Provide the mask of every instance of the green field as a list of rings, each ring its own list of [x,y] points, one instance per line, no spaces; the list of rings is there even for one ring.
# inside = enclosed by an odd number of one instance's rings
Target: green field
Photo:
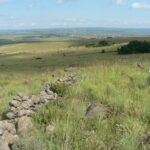
[[[150,146],[149,144],[144,142],[144,137],[146,133],[150,131],[150,86],[147,81],[149,76],[148,72],[137,67],[137,63],[141,63],[146,68],[150,68],[150,54],[122,55],[118,55],[117,48],[128,43],[133,38],[121,38],[111,39],[113,44],[103,47],[87,47],[83,44],[90,41],[86,39],[77,40],[67,39],[39,38],[31,42],[23,40],[24,36],[4,35],[0,39],[5,39],[6,43],[0,45],[0,116],[3,117],[8,108],[8,101],[15,96],[19,91],[29,95],[34,95],[41,91],[46,84],[66,73],[66,69],[79,74],[83,78],[71,88],[70,87],[61,100],[42,107],[33,117],[35,128],[29,135],[27,135],[20,141],[24,146],[24,150],[149,150]],[[110,109],[110,117],[96,117],[90,118],[85,116],[85,112],[89,102],[98,102],[107,105]],[[55,131],[48,135],[45,134],[44,129],[49,123],[55,126]],[[149,38],[140,38],[139,39],[144,39],[149,40]],[[105,49],[105,53],[101,52]],[[27,80],[28,84],[24,84]]]

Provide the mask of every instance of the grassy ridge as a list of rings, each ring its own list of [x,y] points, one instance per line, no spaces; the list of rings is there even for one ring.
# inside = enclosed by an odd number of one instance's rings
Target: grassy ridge
[[[145,132],[150,129],[150,112],[149,110],[150,106],[149,101],[150,97],[149,92],[150,92],[150,88],[147,82],[148,74],[140,70],[137,70],[134,66],[126,65],[120,65],[98,65],[93,67],[89,67],[80,71],[87,77],[71,89],[61,103],[56,103],[49,106],[43,108],[39,113],[34,116],[35,121],[39,126],[45,128],[48,124],[52,124],[56,126],[56,131],[48,136],[48,143],[51,142],[47,149],[62,149],[89,150],[112,149],[139,150],[148,149],[148,147],[145,147],[143,140]],[[89,102],[93,102],[93,101],[102,103],[108,105],[111,109],[111,116],[107,118],[89,118],[85,117],[85,111],[87,107]],[[133,83],[128,77],[124,76],[124,72],[128,74],[134,79]],[[149,62],[144,62],[148,65],[149,65]]]
[[[145,71],[141,70],[136,67],[136,62],[142,62],[146,67],[150,67],[150,54],[146,54],[123,56],[119,56],[116,52],[112,52],[121,44],[105,47],[106,53],[102,54],[101,52],[102,48],[86,48],[82,46],[73,47],[69,47],[70,43],[63,41],[58,42],[53,41],[53,42],[36,43],[18,44],[0,47],[0,72],[1,70],[0,79],[0,105],[0,117],[7,111],[8,105],[8,101],[11,97],[15,96],[17,92],[22,91],[26,94],[37,94],[49,80],[50,83],[53,79],[53,74],[56,78],[64,74],[64,69],[70,67],[75,67],[75,71],[85,78],[79,82],[66,93],[62,100],[43,107],[40,111],[33,116],[35,127],[31,134],[33,138],[28,135],[21,140],[22,144],[24,144],[25,150],[36,150],[34,149],[53,150],[106,150],[110,149],[121,150],[148,150],[149,146],[144,144],[143,139],[146,132],[150,130],[150,105],[149,101],[150,97],[150,87],[147,82],[148,75]],[[85,111],[89,103],[94,101],[106,104],[110,109],[112,114],[108,117],[99,117],[91,118],[85,117]],[[45,134],[45,127],[50,124],[55,126],[55,131],[50,134]],[[132,82],[128,76],[133,77]]]

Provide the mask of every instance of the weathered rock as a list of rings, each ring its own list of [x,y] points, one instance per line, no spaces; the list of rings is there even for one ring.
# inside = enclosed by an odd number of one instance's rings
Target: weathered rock
[[[48,125],[46,128],[46,134],[50,134],[54,132],[55,130],[55,126],[53,125]]]
[[[4,131],[1,127],[0,129],[0,136],[2,136],[4,132]]]
[[[10,109],[9,107],[9,111],[6,115],[8,119],[9,120],[0,121],[0,150],[10,150],[9,146],[13,146],[11,145],[19,141],[19,139],[18,135],[22,136],[30,132],[33,128],[32,120],[31,115],[44,104],[57,99],[58,95],[55,93],[53,91],[50,84],[47,84],[44,90],[39,95],[30,97],[31,96],[25,96],[24,94],[20,93],[18,93],[16,97],[12,99],[9,103]],[[71,85],[76,82],[77,79],[76,76],[72,75],[68,76],[69,75],[65,76],[56,81],[56,83],[66,84],[67,85]],[[49,134],[55,131],[55,126],[51,125],[50,125],[46,127],[45,131],[48,135]],[[40,148],[38,149],[42,149],[44,148]],[[17,129],[17,133],[16,130],[16,128]],[[16,127],[17,124],[17,128]]]
[[[29,109],[33,104],[32,100],[27,100],[29,101],[24,101],[21,105],[22,108],[25,109]]]
[[[54,93],[52,91],[48,90],[45,92],[49,95],[53,95]]]
[[[44,96],[48,94],[44,91],[41,91],[40,94],[42,96]]]
[[[14,98],[12,99],[20,102],[22,99],[21,97],[17,96]]]
[[[4,142],[5,141],[10,145],[14,144],[15,142],[19,140],[19,139],[18,135],[14,135],[6,131],[1,138]]]
[[[16,100],[11,100],[9,103],[9,105],[15,107],[19,107],[20,106],[20,102]]]
[[[3,140],[0,140],[0,150],[10,150],[9,146],[7,142]]]
[[[23,96],[23,93],[18,93],[17,96],[20,96],[18,97],[23,98],[24,94]]]
[[[7,118],[10,119],[14,119],[15,117],[14,113],[12,112],[8,112],[6,115]]]
[[[78,77],[78,76],[74,74],[69,74],[71,75],[66,75],[63,77],[59,78],[56,82],[57,83],[65,83],[66,85],[70,85],[70,86],[74,84],[76,81],[77,83]]]
[[[40,102],[40,96],[39,95],[37,96],[33,95],[31,99],[32,99],[33,104],[39,104]]]
[[[22,101],[28,101],[29,99],[29,97],[27,96],[23,96],[22,99]]]
[[[29,81],[28,80],[24,80],[23,83],[24,85],[28,85],[29,83]]]
[[[6,120],[2,121],[0,121],[0,124],[1,134],[4,134],[5,131],[7,131],[12,134],[16,134],[16,129],[14,124],[9,122]]]
[[[100,115],[104,116],[108,114],[109,110],[107,106],[100,103],[92,103],[94,104],[90,104],[87,109],[86,112],[86,116],[90,116],[90,117],[98,115]]]
[[[10,111],[13,112],[17,111],[16,110],[16,108],[14,107],[10,107]]]
[[[18,111],[18,117],[26,116],[30,116],[34,113],[33,112],[32,110],[28,110],[22,109]]]
[[[17,133],[22,136],[32,130],[33,126],[32,119],[30,117],[24,116],[18,119],[17,128]]]

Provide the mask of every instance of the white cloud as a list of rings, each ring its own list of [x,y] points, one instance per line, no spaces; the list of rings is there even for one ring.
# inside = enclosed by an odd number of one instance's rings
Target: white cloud
[[[57,1],[58,4],[62,4],[66,2],[76,1],[78,0],[57,0]]]
[[[29,4],[31,5],[27,6],[31,9],[33,8],[33,4]]]
[[[58,3],[61,4],[65,2],[65,0],[57,0]]]
[[[116,0],[116,2],[119,6],[120,5],[124,4],[126,0]]]
[[[0,3],[4,3],[10,1],[8,0],[0,0]]]
[[[135,2],[131,4],[131,7],[137,9],[150,9],[150,3],[142,2]]]
[[[9,17],[11,18],[9,19],[14,20],[15,17],[13,15]]]

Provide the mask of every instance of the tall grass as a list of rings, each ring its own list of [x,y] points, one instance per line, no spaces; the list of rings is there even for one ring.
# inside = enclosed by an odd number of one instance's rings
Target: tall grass
[[[80,82],[71,89],[70,88],[64,98],[59,102],[54,103],[44,107],[36,114],[34,116],[35,124],[37,124],[44,129],[48,124],[52,124],[57,127],[55,131],[47,137],[48,144],[48,148],[53,150],[69,150],[73,149],[78,150],[99,150],[103,149],[106,150],[110,149],[125,150],[143,150],[144,146],[143,142],[146,131],[150,129],[150,119],[149,121],[150,109],[149,111],[150,106],[149,102],[150,96],[150,88],[146,81],[148,75],[145,71],[138,70],[133,66],[128,66],[112,65],[103,67],[98,65],[98,66],[91,67],[84,69],[80,72],[87,77]],[[89,102],[97,102],[105,104],[110,108],[111,114],[109,117],[95,117],[91,118],[85,117],[85,111],[87,107]],[[123,72],[133,77],[133,82],[128,77],[123,75]],[[45,135],[44,130],[42,131]]]
[[[0,64],[1,73],[0,76],[0,117],[8,110],[8,100],[15,96],[19,92],[23,92],[28,95],[36,94],[41,91],[47,82],[51,82],[53,79],[51,75],[58,77],[65,72],[62,70],[66,67],[74,66],[78,67],[75,71],[79,73],[83,80],[80,81],[71,88],[64,89],[68,92],[63,92],[63,98],[42,107],[38,112],[33,115],[34,125],[34,130],[23,138],[20,141],[21,148],[19,150],[71,150],[148,150],[148,147],[144,143],[144,134],[150,130],[150,87],[147,82],[148,74],[144,71],[139,69],[134,65],[138,62],[142,62],[146,68],[150,66],[150,54],[119,56],[115,53],[108,53],[102,54],[100,49],[91,50],[79,47],[76,52],[76,47],[73,47],[70,52],[67,44],[63,42],[59,45],[55,46],[56,42],[51,43],[47,43],[31,44],[27,45],[23,44],[4,46],[0,48],[1,55]],[[86,109],[90,102],[96,102],[104,104],[110,109],[110,114],[108,117],[102,116],[90,118],[85,116]],[[45,133],[45,128],[50,124],[56,128],[52,133]],[[63,91],[62,87],[56,87],[56,90]],[[41,57],[41,60],[36,60],[35,57]],[[65,52],[64,56],[62,55],[61,51]],[[24,81],[28,81],[28,84],[24,84]],[[51,51],[54,45],[54,51]],[[108,50],[113,49],[110,46]],[[57,48],[58,52],[54,52]]]

